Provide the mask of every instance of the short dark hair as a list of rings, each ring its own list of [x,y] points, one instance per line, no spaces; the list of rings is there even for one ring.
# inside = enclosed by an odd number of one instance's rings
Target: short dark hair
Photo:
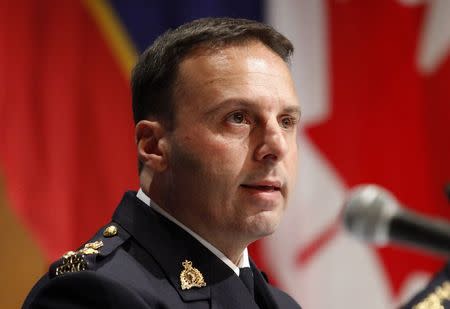
[[[172,101],[172,92],[177,75],[179,65],[184,58],[197,47],[203,47],[207,50],[230,45],[246,43],[250,41],[260,41],[280,56],[286,62],[288,63],[293,52],[293,45],[288,39],[268,25],[255,21],[245,19],[223,18],[202,18],[182,25],[174,30],[169,30],[155,40],[153,44],[143,52],[133,70],[131,80],[133,117],[135,123],[151,117],[166,121],[169,125],[173,122],[174,105]]]
[[[132,72],[131,82],[133,115],[135,124],[142,120],[152,118],[162,121],[168,130],[173,127],[175,116],[175,105],[172,98],[179,66],[183,59],[199,47],[209,51],[226,46],[245,44],[254,41],[259,41],[279,55],[285,62],[289,62],[294,49],[292,43],[284,36],[268,25],[252,20],[228,18],[202,18],[182,25],[174,30],[169,30],[157,38],[151,46],[146,49],[140,57]],[[139,162],[139,173],[142,169],[142,163]]]

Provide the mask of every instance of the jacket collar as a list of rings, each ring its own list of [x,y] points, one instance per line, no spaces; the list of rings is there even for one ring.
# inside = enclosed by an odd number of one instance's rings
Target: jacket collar
[[[211,299],[212,308],[218,307],[225,302],[233,308],[257,308],[256,304],[243,283],[233,271],[215,255],[184,230],[161,215],[157,213],[136,197],[136,192],[128,191],[124,196],[113,216],[113,220],[119,224],[155,259],[183,300],[187,302],[191,301]],[[184,269],[182,264],[185,260],[192,261],[192,266],[200,271],[206,283],[205,287],[182,290],[180,280],[180,274]],[[255,277],[255,289],[260,290],[259,294],[268,294],[262,298],[267,308],[277,308],[266,282],[251,260],[252,267]]]

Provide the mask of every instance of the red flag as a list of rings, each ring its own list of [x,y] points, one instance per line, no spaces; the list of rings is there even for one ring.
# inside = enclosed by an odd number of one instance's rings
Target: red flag
[[[122,72],[118,63],[87,9],[78,2],[44,1],[17,1],[6,10],[1,10],[0,17],[7,30],[1,31],[1,42],[0,59],[2,66],[0,81],[3,89],[0,101],[0,148],[0,164],[5,177],[8,198],[13,208],[39,243],[49,261],[56,259],[67,250],[72,250],[93,233],[101,222],[107,222],[124,189],[136,187],[137,171],[135,163],[132,116],[127,76]]]

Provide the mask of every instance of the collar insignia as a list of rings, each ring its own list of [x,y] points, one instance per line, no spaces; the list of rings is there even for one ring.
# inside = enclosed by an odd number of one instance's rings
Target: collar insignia
[[[183,290],[191,289],[193,287],[198,287],[198,288],[206,286],[206,282],[204,280],[203,276],[200,271],[196,268],[192,266],[192,262],[187,260],[181,263],[184,268],[180,274],[180,279],[182,291]]]

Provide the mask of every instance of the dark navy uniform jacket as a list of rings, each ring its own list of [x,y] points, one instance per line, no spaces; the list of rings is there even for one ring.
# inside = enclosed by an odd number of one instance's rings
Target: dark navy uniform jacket
[[[447,264],[445,268],[435,275],[428,285],[420,292],[410,300],[407,304],[402,307],[402,309],[426,309],[441,308],[450,309],[450,264]]]
[[[234,308],[301,308],[290,296],[268,284],[253,262],[249,261],[253,272],[255,293],[254,298],[235,272],[188,233],[174,223],[157,213],[136,197],[136,192],[127,192],[113,215],[112,222],[100,230],[89,242],[102,241],[103,244],[96,253],[83,255],[84,268],[56,275],[58,267],[64,263],[60,259],[51,266],[49,271],[34,287],[25,301],[23,308]],[[183,270],[182,262],[186,260],[192,262],[192,266],[200,272],[206,285],[182,290],[180,282],[180,275]],[[104,228],[113,224],[117,229],[117,235],[108,237],[103,236]]]

